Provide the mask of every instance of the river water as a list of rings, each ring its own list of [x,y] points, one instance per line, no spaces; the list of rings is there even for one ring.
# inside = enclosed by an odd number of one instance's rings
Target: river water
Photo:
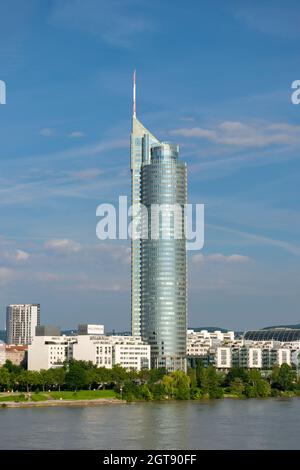
[[[138,403],[81,407],[31,408],[0,409],[0,449],[166,449],[300,449],[300,399],[294,399],[236,400],[229,399],[204,402]]]

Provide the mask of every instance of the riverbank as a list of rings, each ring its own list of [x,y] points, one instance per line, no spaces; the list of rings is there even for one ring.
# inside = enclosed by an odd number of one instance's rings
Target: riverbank
[[[44,407],[53,407],[76,406],[74,407],[91,406],[107,405],[116,404],[125,404],[127,401],[114,398],[99,398],[97,399],[90,399],[82,400],[84,399],[65,400],[67,399],[57,400],[33,401],[18,401],[20,402],[12,401],[1,401],[0,408],[21,408]]]

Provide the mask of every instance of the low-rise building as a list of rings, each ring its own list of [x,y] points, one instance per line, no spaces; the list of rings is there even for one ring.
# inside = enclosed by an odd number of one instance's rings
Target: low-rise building
[[[7,360],[11,361],[14,365],[21,365],[26,364],[27,360],[27,358],[28,346],[26,346],[10,344],[11,345],[5,345],[5,361]]]
[[[104,331],[103,325],[80,325],[78,329],[81,333],[76,336],[59,335],[51,336],[42,336],[43,331],[53,331],[44,327],[37,329],[38,335],[35,336],[28,350],[28,370],[35,370],[47,369],[62,366],[64,362],[72,359],[79,360],[90,361],[98,367],[112,368],[116,363],[128,370],[133,370],[150,369],[150,345],[144,342],[140,336],[110,336],[102,334],[95,334],[95,332]],[[93,331],[93,334],[84,334]]]
[[[144,342],[141,337],[135,336],[121,336],[89,335],[78,335],[76,343],[73,346],[73,358],[77,360],[82,360],[91,361],[99,367],[111,368],[114,364],[118,364],[127,369],[133,369],[138,371],[142,369],[150,369],[150,345]]]
[[[65,361],[72,359],[73,353],[73,344],[75,340],[75,337],[62,335],[63,336],[34,336],[32,343],[28,348],[28,370],[38,370],[61,367]]]

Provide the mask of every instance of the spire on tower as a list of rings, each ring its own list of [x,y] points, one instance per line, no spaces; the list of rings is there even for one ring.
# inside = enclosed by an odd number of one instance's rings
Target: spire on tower
[[[135,119],[136,115],[136,70],[134,70],[133,75],[133,116]]]

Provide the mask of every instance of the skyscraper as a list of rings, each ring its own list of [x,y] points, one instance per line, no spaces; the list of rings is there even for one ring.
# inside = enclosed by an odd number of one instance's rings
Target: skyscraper
[[[184,233],[184,206],[187,201],[187,175],[186,164],[178,160],[179,150],[177,145],[158,141],[136,118],[135,80],[134,76],[133,119],[131,139],[132,205],[142,204],[147,210],[146,214],[141,211],[136,217],[135,223],[147,228],[147,236],[132,240],[132,334],[140,335],[151,344],[151,359],[152,367],[165,367],[169,370],[185,369],[187,313],[186,264],[186,243]]]
[[[40,325],[40,304],[15,304],[7,306],[6,313],[6,341],[8,344],[25,345],[31,344],[32,339],[35,335],[35,330],[36,326]]]

